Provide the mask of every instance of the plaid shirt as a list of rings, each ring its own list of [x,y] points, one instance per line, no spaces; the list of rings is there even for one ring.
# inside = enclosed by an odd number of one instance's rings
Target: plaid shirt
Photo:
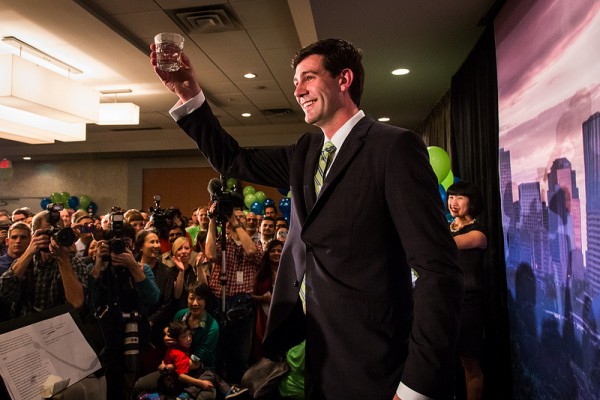
[[[54,257],[43,263],[41,256],[36,254],[22,279],[17,278],[10,267],[0,278],[0,299],[13,304],[14,317],[35,313],[59,305],[66,303],[66,298],[58,264]],[[71,261],[75,273],[85,290],[87,286],[88,275],[84,259],[75,256]]]
[[[254,281],[256,272],[263,256],[263,251],[260,243],[254,243],[257,250],[255,254],[250,256],[245,252],[242,246],[237,244],[233,239],[227,238],[226,265],[226,296],[231,296],[246,293],[253,293],[254,289]],[[221,297],[221,290],[220,277],[222,260],[221,251],[221,243],[217,240],[217,259],[213,266],[210,281],[210,288],[215,296]]]

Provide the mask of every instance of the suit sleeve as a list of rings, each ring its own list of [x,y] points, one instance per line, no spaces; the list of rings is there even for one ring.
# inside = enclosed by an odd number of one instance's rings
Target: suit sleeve
[[[406,255],[408,263],[418,274],[413,294],[414,308],[412,331],[409,341],[409,351],[402,378],[402,383],[418,393],[434,398],[446,398],[451,391],[455,350],[458,334],[463,291],[463,280],[462,271],[456,263],[456,246],[447,227],[436,177],[430,165],[426,147],[417,135],[409,132],[399,135],[387,153],[385,187],[387,204]]]
[[[273,187],[284,188],[289,188],[289,163],[295,146],[262,149],[246,148],[240,147],[237,141],[222,128],[218,120],[213,114],[208,103],[204,102],[200,107],[177,121],[179,125],[196,144],[201,153],[207,158],[213,168],[220,173],[226,176]]]

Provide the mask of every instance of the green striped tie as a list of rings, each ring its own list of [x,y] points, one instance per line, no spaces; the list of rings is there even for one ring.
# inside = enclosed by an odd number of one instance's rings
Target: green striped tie
[[[330,140],[324,143],[315,174],[314,178],[315,190],[317,197],[323,184],[324,177],[331,158],[336,149],[336,148]]]
[[[336,149],[332,142],[328,141],[324,143],[315,174],[314,178],[315,192],[317,196],[319,195],[321,188],[323,184],[324,176],[332,156]],[[299,295],[302,302],[304,313],[306,314],[305,282],[305,276],[304,274],[300,287]]]

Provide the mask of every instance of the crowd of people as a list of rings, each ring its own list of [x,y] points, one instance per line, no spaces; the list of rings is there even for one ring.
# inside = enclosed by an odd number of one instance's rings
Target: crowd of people
[[[82,210],[65,209],[62,205],[50,204],[47,210],[35,213],[25,207],[12,211],[0,210],[0,319],[4,321],[69,303],[83,320],[84,333],[94,346],[104,367],[95,374],[106,377],[108,399],[157,399],[164,395],[185,399],[243,398],[248,389],[239,387],[243,375],[250,366],[262,357],[262,341],[271,294],[285,237],[287,221],[278,215],[274,207],[264,217],[235,207],[230,215],[218,215],[214,202],[190,212],[189,219],[174,207],[155,213],[114,208],[104,215],[91,215]],[[171,332],[174,321],[183,321],[185,329],[175,323],[175,333]],[[182,345],[188,338],[190,342],[186,347]]]

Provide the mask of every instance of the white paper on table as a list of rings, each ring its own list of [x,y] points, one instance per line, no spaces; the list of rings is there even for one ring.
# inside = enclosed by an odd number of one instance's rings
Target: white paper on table
[[[99,369],[101,365],[94,351],[86,340],[70,314],[68,312],[0,335],[0,373],[13,400],[39,400],[43,394],[44,384],[50,375],[54,375],[65,381],[69,380],[70,384],[74,384]]]

